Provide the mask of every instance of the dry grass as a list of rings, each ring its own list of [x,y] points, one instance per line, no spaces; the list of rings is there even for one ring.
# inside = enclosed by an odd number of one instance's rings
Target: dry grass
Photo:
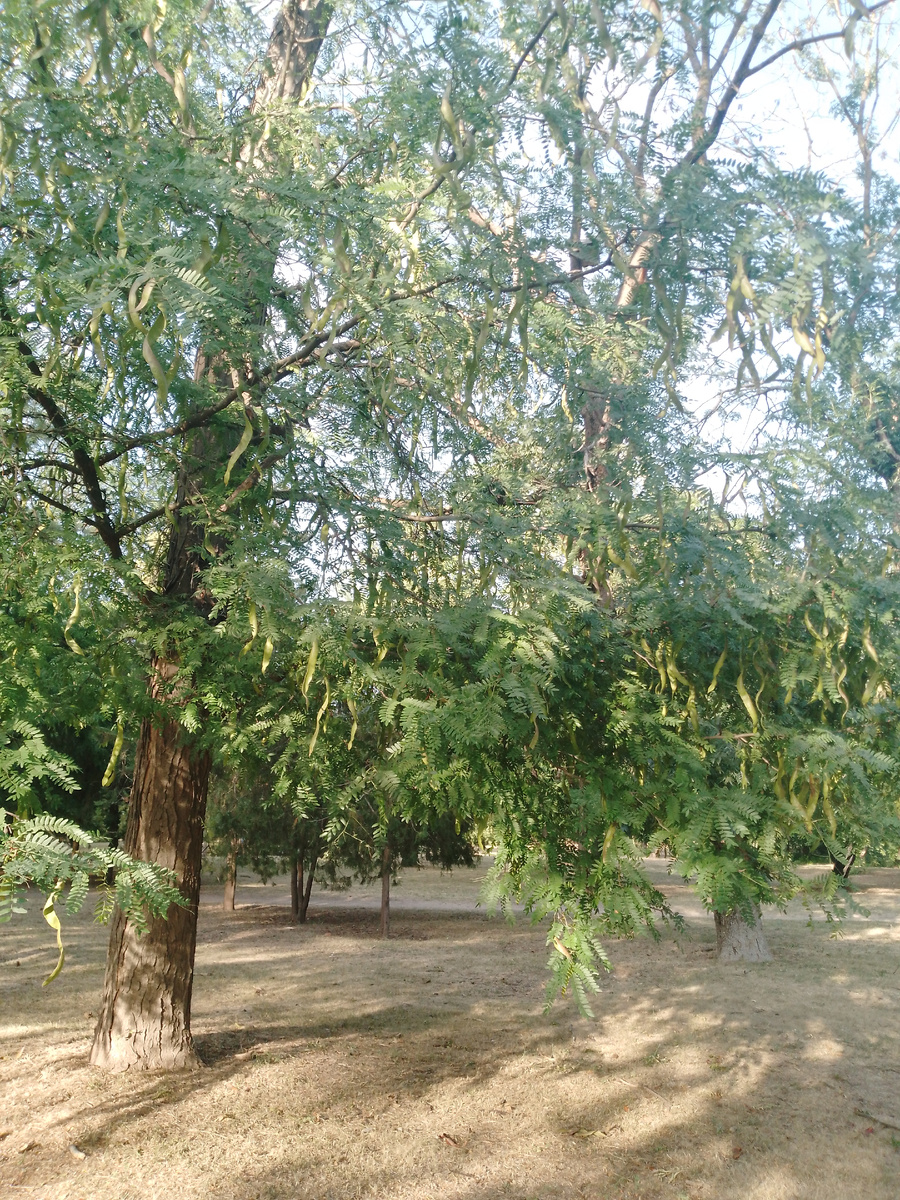
[[[690,939],[612,945],[615,969],[587,1022],[562,1005],[542,1016],[545,954],[542,931],[465,912],[394,910],[394,935],[386,944],[376,939],[377,916],[344,898],[315,910],[307,928],[290,927],[284,907],[241,907],[232,918],[203,907],[193,1023],[206,1069],[182,1076],[108,1077],[84,1066],[101,978],[105,933],[84,920],[69,923],[69,961],[59,981],[43,990],[39,982],[53,958],[51,936],[36,912],[0,933],[0,1196],[68,1200],[257,1200],[429,1200],[566,1198],[672,1200],[895,1200],[900,1194],[900,958],[896,872],[869,878],[878,923],[853,921],[840,941],[793,918],[768,923],[775,964],[746,968],[717,965],[708,923],[692,923]],[[450,882],[434,873],[414,875],[398,893],[411,905],[417,894],[451,906],[473,901],[480,872],[460,872]],[[276,890],[242,893],[243,899],[282,899]]]

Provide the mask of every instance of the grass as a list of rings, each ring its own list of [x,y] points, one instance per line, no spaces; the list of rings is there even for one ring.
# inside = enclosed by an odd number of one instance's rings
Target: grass
[[[767,922],[775,963],[742,968],[715,962],[711,924],[692,919],[689,938],[611,944],[614,973],[605,982],[591,1022],[563,1004],[543,1016],[545,935],[523,921],[512,927],[471,910],[481,872],[413,873],[398,891],[391,940],[377,938],[377,916],[361,892],[314,907],[308,927],[290,927],[280,887],[239,892],[259,902],[227,916],[208,903],[201,911],[193,1028],[206,1068],[185,1075],[105,1076],[84,1066],[102,975],[105,933],[86,918],[68,922],[66,970],[48,989],[39,984],[55,957],[53,938],[36,909],[0,934],[0,1196],[64,1200],[357,1200],[530,1200],[579,1197],[602,1200],[895,1200],[900,1191],[900,969],[896,872],[869,877],[877,920],[850,922],[840,941],[794,917]],[[416,895],[448,906],[415,912]]]

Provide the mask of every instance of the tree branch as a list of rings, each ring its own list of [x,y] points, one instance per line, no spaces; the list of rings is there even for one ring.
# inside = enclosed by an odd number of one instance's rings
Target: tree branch
[[[711,73],[712,79],[717,76],[734,41],[746,21],[753,4],[753,0],[745,0],[744,6],[735,20],[718,57],[713,65]]]
[[[26,480],[25,484],[28,489],[29,494],[43,503],[47,504],[68,515],[73,517],[91,526],[96,527],[96,523],[90,519],[85,517],[75,509],[63,503],[55,498],[40,491],[32,485],[30,481]]]
[[[251,371],[218,400],[178,422],[163,429],[130,438],[119,443],[117,448],[98,457],[97,465],[105,465],[133,449],[139,448],[175,438],[202,427],[248,392],[261,393],[296,371],[317,361],[316,353],[331,340],[333,349],[356,349],[360,343],[335,341],[360,324],[366,314],[357,314],[348,317],[333,330],[320,332],[307,338],[296,352],[271,364],[259,372]],[[451,276],[425,287],[388,294],[384,303],[395,303],[408,299],[420,298],[460,280],[460,276]]]
[[[143,526],[171,511],[175,511],[179,506],[175,504],[161,506],[151,511],[140,518],[126,524],[117,527],[117,533],[120,538],[124,538],[130,536]]]
[[[745,79],[763,70],[779,59],[787,54],[824,41],[833,40],[844,37],[848,27],[849,22],[840,29],[829,33],[797,39],[771,55],[762,62],[747,72]],[[861,16],[870,17],[876,12],[892,4],[895,0],[881,0],[881,2],[869,7],[862,6],[857,10]]]
[[[715,109],[713,117],[706,131],[689,153],[682,160],[683,166],[697,163],[715,142],[732,103],[747,79],[769,66],[785,55],[809,45],[845,36],[847,24],[840,30],[799,39],[780,49],[758,64],[753,65],[753,58],[775,14],[781,5],[782,0],[770,0],[755,26],[736,72]],[[891,4],[895,0],[881,0],[878,4],[868,7],[860,6],[859,13],[868,17]]]
[[[257,484],[262,476],[262,472],[285,458],[289,452],[290,446],[282,451],[274,453],[262,459],[259,463],[255,464],[247,476],[233,491],[225,501],[220,506],[218,510],[222,513],[226,512],[239,497]]]
[[[712,119],[706,131],[682,161],[684,165],[692,165],[698,162],[715,142],[730,107],[751,70],[753,58],[773,18],[781,5],[782,0],[769,0],[754,28],[736,72],[715,109]]]
[[[84,447],[83,438],[69,421],[43,386],[31,384],[26,386],[27,393],[44,411],[54,429],[71,451],[75,469],[82,479],[94,518],[90,523],[94,525],[114,559],[122,558],[122,548],[110,519],[96,464]],[[29,344],[20,338],[17,342],[18,353],[24,360],[32,377],[43,380],[43,372]],[[2,312],[6,323],[12,325],[8,312]]]
[[[506,92],[511,88],[527,59],[540,41],[549,26],[558,14],[555,8],[542,24],[538,31],[527,45],[513,69],[506,85]]]

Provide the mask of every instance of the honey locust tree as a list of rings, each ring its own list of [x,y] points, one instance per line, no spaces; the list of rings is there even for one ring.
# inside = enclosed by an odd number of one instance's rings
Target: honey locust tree
[[[48,515],[40,540],[49,560],[63,544],[82,564],[84,597],[116,608],[121,652],[143,659],[146,688],[130,714],[141,721],[125,848],[173,869],[189,904],[142,935],[123,913],[113,919],[105,994],[91,1058],[101,1066],[188,1066],[195,1060],[189,1022],[201,834],[210,763],[220,720],[277,659],[278,609],[317,591],[402,589],[406,530],[463,521],[441,479],[449,464],[474,466],[460,493],[488,512],[535,504],[529,487],[505,489],[486,465],[548,390],[557,409],[548,421],[566,442],[565,411],[579,424],[580,489],[591,511],[567,531],[587,584],[595,532],[620,524],[641,474],[669,470],[675,425],[655,416],[731,284],[735,237],[760,178],[711,159],[744,82],[796,47],[766,47],[781,5],[604,7],[363,6],[288,0],[269,35],[237,6],[15,2],[3,15],[2,174],[3,475],[10,507]],[[499,599],[508,585],[493,559],[505,517],[486,539],[460,540],[459,564]],[[837,37],[870,10],[856,10],[820,36]],[[249,624],[250,652],[237,658]]]
[[[511,612],[548,585],[572,593],[535,560],[576,573],[608,620],[599,631],[603,655],[588,640],[582,659],[607,665],[593,691],[595,709],[562,708],[544,722],[559,734],[596,727],[591,770],[617,763],[620,821],[600,809],[590,835],[563,832],[569,804],[577,827],[586,807],[573,801],[572,781],[583,787],[583,769],[550,734],[535,744],[549,784],[508,793],[535,808],[528,852],[564,883],[543,888],[547,912],[562,894],[588,914],[617,876],[616,828],[676,844],[687,870],[705,861],[700,888],[731,948],[765,952],[755,917],[761,900],[784,901],[799,884],[790,859],[790,838],[800,828],[837,848],[842,821],[864,841],[895,821],[886,782],[892,763],[890,666],[875,683],[874,632],[889,656],[892,585],[867,547],[886,538],[885,504],[863,496],[872,470],[852,446],[826,453],[830,480],[855,479],[855,491],[825,493],[814,475],[824,457],[808,438],[769,438],[767,453],[736,460],[765,489],[759,523],[738,520],[696,483],[712,459],[695,451],[696,428],[679,410],[718,353],[720,382],[739,396],[788,395],[794,427],[835,389],[837,361],[826,371],[828,352],[844,336],[840,306],[824,285],[838,274],[873,281],[871,310],[887,313],[869,350],[890,342],[892,310],[877,306],[891,276],[892,187],[872,185],[872,150],[863,141],[860,203],[838,181],[783,166],[734,103],[743,88],[794,56],[832,45],[850,66],[844,105],[850,115],[877,87],[879,64],[861,69],[853,38],[878,40],[889,5],[838,12],[834,23],[784,34],[793,14],[772,3],[738,10],[657,6],[606,13],[559,6],[539,23],[514,71],[535,108],[514,127],[529,165],[527,197],[505,239],[518,242],[518,264],[541,300],[517,308],[519,368],[506,359],[505,389],[522,398],[507,426],[494,414],[492,449],[417,519],[456,532],[440,534],[477,573],[483,591]],[[471,350],[465,389],[488,413],[499,349],[483,325]],[[390,581],[400,557],[381,557],[368,582]],[[873,421],[863,442],[890,458],[883,433]],[[563,658],[583,661],[557,623]],[[642,679],[642,642],[652,640],[650,676]],[[878,238],[872,234],[873,197],[883,197]],[[801,660],[811,694],[791,682]],[[520,31],[521,11],[509,9],[507,31]],[[810,281],[821,276],[823,291],[818,311]],[[682,688],[685,706],[673,717],[672,694]],[[792,565],[801,544],[808,553],[799,574]],[[736,651],[715,669],[729,638]],[[698,500],[708,517],[687,519]],[[711,604],[704,588],[732,599]],[[624,850],[619,879],[630,878]],[[727,334],[727,351],[709,351]]]
[[[264,560],[291,563],[283,588],[303,586],[305,547],[333,507],[363,523],[368,509],[389,504],[396,445],[412,424],[426,429],[436,449],[452,447],[458,423],[469,434],[457,376],[470,338],[470,310],[503,279],[509,307],[518,289],[502,246],[492,244],[459,202],[463,172],[470,188],[497,194],[493,101],[479,81],[508,80],[508,56],[500,45],[482,53],[464,19],[427,8],[381,15],[348,9],[328,42],[329,5],[287,3],[268,37],[239,7],[10,5],[3,20],[3,233],[4,473],[11,505],[52,514],[40,535],[49,557],[60,541],[78,547],[85,596],[112,598],[145,659],[146,685],[126,840],[130,852],[173,868],[189,905],[143,933],[120,911],[113,920],[105,992],[91,1059],[102,1066],[173,1067],[194,1062],[189,1016],[202,826],[215,721],[229,686],[210,664],[223,659],[232,618],[262,628],[256,664],[267,667],[274,648],[265,610]],[[437,184],[448,184],[454,203],[426,205]]]
[[[288,2],[268,35],[237,6],[23,3],[6,7],[2,29],[2,290],[5,504],[16,519],[46,514],[37,545],[68,574],[72,614],[113,613],[105,645],[143,665],[145,689],[120,715],[140,724],[126,838],[129,852],[173,869],[188,904],[142,933],[123,911],[115,915],[92,1062],[118,1068],[187,1066],[195,1062],[189,1019],[203,817],[218,721],[247,687],[251,658],[237,658],[249,624],[257,675],[273,660],[277,599],[339,585],[342,558],[389,559],[397,523],[421,521],[422,489],[442,459],[488,445],[485,422],[473,411],[475,376],[503,411],[526,337],[526,313],[536,296],[571,282],[516,225],[517,196],[528,181],[523,157],[502,139],[503,122],[531,103],[519,80],[544,19],[506,38],[491,13],[440,5],[332,11],[325,3]],[[498,344],[492,363],[479,355],[491,339]]]
[[[696,403],[691,387],[717,368],[719,387],[737,397],[789,398],[772,408],[773,422],[788,415],[792,432],[787,440],[767,431],[767,452],[726,460],[733,479],[764,479],[764,500],[784,518],[768,527],[763,544],[787,576],[763,583],[760,554],[748,553],[739,569],[755,598],[744,613],[732,612],[738,642],[744,620],[764,642],[778,621],[789,622],[790,560],[804,539],[823,541],[819,597],[807,602],[832,634],[835,619],[823,616],[830,569],[838,592],[848,546],[860,552],[869,533],[883,540],[885,504],[875,498],[861,445],[891,481],[897,469],[888,434],[890,387],[881,386],[881,414],[869,407],[855,419],[857,450],[847,445],[848,423],[832,419],[830,447],[820,452],[822,426],[809,419],[816,410],[847,412],[833,403],[843,391],[872,396],[873,372],[859,370],[861,343],[871,333],[870,356],[893,346],[896,324],[892,304],[895,187],[874,169],[877,139],[872,114],[889,58],[891,4],[835,9],[834,19],[801,21],[795,9],[774,2],[737,7],[656,3],[587,12],[562,5],[550,13],[526,70],[534,88],[547,170],[566,178],[537,224],[548,260],[569,259],[571,287],[529,313],[528,352],[534,407],[545,426],[531,441],[544,444],[554,423],[560,432],[557,472],[520,470],[517,485],[506,488],[537,515],[552,508],[548,478],[570,491],[558,529],[568,562],[598,599],[636,620],[626,593],[643,583],[650,595],[659,584],[653,534],[680,560],[696,551],[695,533],[678,518],[697,498],[696,481],[711,459],[691,452],[692,430],[678,408]],[[828,82],[859,146],[860,197],[840,179],[793,167],[773,146],[761,114],[740,110],[741,96],[789,62]],[[754,908],[738,890],[714,889],[718,925],[738,929]],[[718,839],[723,870],[732,870],[757,837]],[[838,489],[848,465],[855,493],[829,496],[828,508],[804,503],[810,494],[824,498],[821,469]],[[676,643],[703,645],[676,631],[693,627],[688,607],[668,613]],[[732,715],[745,720],[740,671],[727,678]],[[567,452],[579,458],[581,497],[576,472],[559,469]],[[723,503],[719,544],[727,545],[731,517]],[[860,570],[879,574],[873,557],[860,553]],[[707,637],[725,633],[710,613]],[[883,787],[878,798],[885,820],[892,820]],[[841,636],[851,636],[851,622],[840,616]],[[726,578],[734,565],[725,553],[720,566]],[[847,383],[838,383],[838,361],[843,361]],[[756,725],[745,732],[760,749]],[[854,631],[858,650],[866,620]],[[715,536],[705,554],[715,561]]]

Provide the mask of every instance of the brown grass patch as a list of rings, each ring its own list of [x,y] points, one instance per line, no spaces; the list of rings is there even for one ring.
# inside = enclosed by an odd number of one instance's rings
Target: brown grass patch
[[[711,926],[692,922],[691,937],[611,945],[615,967],[588,1022],[563,1005],[543,1017],[544,934],[522,922],[513,927],[475,912],[394,910],[392,939],[377,939],[377,914],[345,899],[314,909],[308,927],[293,928],[281,906],[244,907],[228,918],[210,905],[202,908],[193,1024],[206,1069],[182,1076],[106,1076],[84,1066],[102,974],[105,933],[86,918],[68,922],[66,971],[46,990],[39,983],[54,958],[52,936],[36,911],[0,931],[0,1196],[64,1200],[357,1200],[530,1200],[581,1197],[599,1200],[895,1200],[900,1192],[900,973],[897,880],[887,873],[870,879],[880,923],[853,921],[839,941],[819,922],[810,930],[795,918],[768,922],[775,963],[745,968],[716,964]],[[457,872],[449,882],[434,872],[409,877],[399,896],[472,903],[480,873]],[[280,900],[279,889],[245,895]]]

